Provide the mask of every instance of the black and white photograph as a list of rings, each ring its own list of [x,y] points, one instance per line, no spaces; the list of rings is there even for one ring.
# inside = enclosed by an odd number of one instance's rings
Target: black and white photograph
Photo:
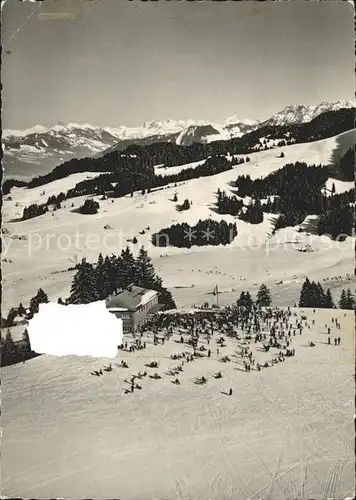
[[[37,1],[2,0],[2,153],[1,262],[2,284],[1,331],[1,498],[101,500],[355,500],[355,130],[355,63],[354,6],[346,1],[51,0]]]

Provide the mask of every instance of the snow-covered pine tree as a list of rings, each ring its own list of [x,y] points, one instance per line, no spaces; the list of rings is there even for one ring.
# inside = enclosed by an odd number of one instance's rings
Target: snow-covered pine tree
[[[253,307],[253,301],[251,296],[249,292],[248,291],[246,292],[242,291],[239,298],[236,303],[237,303],[237,306],[242,306],[249,310],[251,310]]]
[[[110,256],[112,257],[105,256],[104,263],[106,267],[108,275],[109,285],[109,294],[113,293],[117,287],[117,259],[115,255]]]
[[[271,305],[272,300],[271,299],[270,291],[269,290],[265,284],[262,284],[258,290],[256,304],[259,306],[267,307]]]
[[[6,326],[8,326],[9,327],[14,325],[14,320],[18,313],[18,312],[15,308],[11,307],[9,311],[6,320]]]
[[[317,292],[317,302],[315,306],[316,307],[323,308],[327,306],[325,306],[326,300],[326,296],[321,284],[318,281],[316,290]]]
[[[94,268],[92,264],[86,262],[84,258],[78,268],[77,272],[73,278],[69,300],[69,303],[74,304],[87,304],[98,300],[98,296],[96,282],[96,273]]]
[[[352,294],[350,289],[347,289],[346,296],[346,306],[345,308],[350,310],[354,309],[355,305],[354,297]]]
[[[300,294],[299,303],[299,307],[310,307],[311,286],[310,279],[306,278],[302,286]]]
[[[142,245],[136,260],[136,276],[135,283],[137,286],[141,286],[145,288],[153,289],[157,286],[157,282],[155,274],[155,270],[147,251]]]
[[[26,354],[30,352],[31,351],[31,347],[29,335],[27,329],[25,329],[22,335],[22,339],[24,343],[24,345],[22,349],[23,353]]]
[[[243,290],[240,294],[240,296],[237,300],[236,302],[237,306],[243,306],[245,302],[245,293]]]
[[[106,260],[105,260],[100,252],[98,259],[95,269],[96,279],[96,286],[98,298],[99,300],[103,300],[107,298],[112,291],[111,290],[110,282],[108,265]]]
[[[245,295],[245,305],[248,310],[251,310],[253,307],[253,301],[251,296],[249,292],[247,291]]]
[[[118,288],[125,288],[131,283],[135,283],[137,275],[136,272],[136,261],[133,255],[128,246],[127,246],[125,250],[122,250],[120,257],[118,260],[117,275],[117,284]]]
[[[15,362],[18,355],[18,352],[15,344],[12,338],[10,330],[7,330],[7,331],[2,347],[2,355],[4,358],[5,363],[11,363]]]
[[[39,308],[39,304],[44,303],[48,303],[49,301],[47,294],[40,288],[37,293],[35,297],[34,297],[30,300],[29,311],[29,318],[32,318],[34,314],[38,312]]]
[[[335,307],[334,304],[331,292],[329,288],[328,288],[326,293],[325,300],[325,308],[327,308],[331,309]]]
[[[19,316],[24,316],[26,314],[26,310],[23,305],[21,301],[17,310]]]
[[[347,305],[346,300],[346,293],[345,289],[342,289],[342,291],[339,302],[339,307],[340,309],[344,309],[348,308],[345,306]]]
[[[323,307],[324,299],[324,293],[321,287],[320,283],[317,284],[313,281],[310,286],[310,290],[309,305],[305,307],[319,307],[317,308]]]
[[[159,292],[158,299],[159,303],[164,305],[163,309],[162,310],[176,309],[176,305],[172,295],[170,291],[163,287],[162,287]]]
[[[39,304],[42,303],[48,303],[49,301],[47,294],[40,288],[37,293],[37,300]]]

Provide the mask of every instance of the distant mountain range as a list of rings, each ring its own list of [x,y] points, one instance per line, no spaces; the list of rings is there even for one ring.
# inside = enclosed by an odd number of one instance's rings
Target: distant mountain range
[[[4,178],[14,177],[26,179],[33,176],[49,172],[57,165],[73,158],[82,158],[88,156],[100,156],[109,150],[121,150],[133,143],[144,145],[151,144],[155,142],[173,142],[177,144],[189,146],[195,142],[205,143],[220,140],[226,140],[243,135],[264,126],[279,126],[306,123],[324,112],[353,107],[355,105],[348,101],[339,101],[335,103],[323,102],[316,106],[304,105],[294,105],[288,106],[265,121],[241,120],[234,116],[220,123],[189,120],[175,120],[145,122],[141,127],[101,127],[84,124],[71,123],[66,125],[60,124],[50,127],[38,125],[30,129],[20,131],[14,130],[4,130],[2,136],[4,155]]]

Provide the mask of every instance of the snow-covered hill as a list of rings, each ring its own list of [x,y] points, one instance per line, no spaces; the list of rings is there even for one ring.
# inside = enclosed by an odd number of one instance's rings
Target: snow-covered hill
[[[213,347],[216,338],[211,341],[212,356],[186,363],[179,377],[181,385],[174,385],[166,372],[178,365],[170,356],[183,351],[175,329],[171,340],[155,346],[149,335],[146,350],[122,353],[129,366],[126,370],[119,367],[121,354],[114,359],[69,356],[57,357],[45,355],[2,369],[2,492],[5,498],[119,498],[127,500],[148,499],[240,500],[249,499],[354,498],[355,481],[354,428],[354,332],[352,312],[321,309],[315,311],[292,309],[293,325],[303,314],[310,328],[303,323],[303,334],[290,337],[296,356],[260,371],[244,372],[239,354],[243,344],[224,335],[226,346],[220,350],[231,359],[231,363],[222,363]],[[139,381],[142,389],[130,394],[124,394],[125,380],[143,371],[148,360],[158,360],[161,380],[153,380],[147,377]],[[249,348],[259,363],[270,362],[277,351],[267,353],[252,341]],[[325,327],[326,322],[341,339],[341,346],[327,345]],[[89,374],[112,362],[113,371],[98,378]],[[194,379],[206,375],[207,385],[195,385]],[[332,320],[336,316],[342,329],[336,331]],[[224,375],[220,381],[212,377],[219,370]],[[314,342],[315,348],[307,348],[310,341]],[[232,387],[232,398],[225,394]],[[184,351],[192,352],[186,344]]]

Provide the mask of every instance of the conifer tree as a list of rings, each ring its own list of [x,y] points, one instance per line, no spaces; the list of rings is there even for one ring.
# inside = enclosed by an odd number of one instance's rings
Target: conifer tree
[[[75,304],[87,304],[98,300],[97,286],[96,279],[96,273],[94,267],[90,264],[86,262],[84,258],[78,268],[77,272],[73,278],[69,300],[70,303]]]
[[[9,311],[7,317],[6,322],[6,326],[8,326],[9,327],[14,325],[14,320],[18,313],[16,309],[12,307]]]
[[[318,307],[323,308],[327,306],[325,306],[326,300],[326,296],[324,291],[320,283],[320,282],[317,283],[316,292],[317,298],[315,307]]]
[[[134,257],[128,246],[127,246],[125,250],[122,250],[120,257],[118,261],[117,274],[117,288],[126,288],[130,283],[134,283],[136,279],[137,275],[136,266],[136,262]]]
[[[240,294],[240,296],[237,300],[236,302],[237,306],[243,306],[245,302],[245,293],[243,290]]]
[[[145,288],[153,289],[157,284],[154,267],[150,258],[147,252],[143,246],[139,250],[138,256],[136,260],[136,284]]]
[[[307,277],[303,284],[300,295],[299,303],[299,307],[307,307],[322,308],[327,307],[326,305],[327,301],[327,297],[320,283],[310,282]]]
[[[42,303],[48,303],[49,301],[47,294],[40,288],[37,293],[37,300],[39,304]]]
[[[271,298],[270,292],[266,285],[262,284],[259,289],[257,296],[256,304],[259,306],[266,307],[270,306],[272,301]]]
[[[346,309],[347,304],[346,300],[346,293],[345,289],[342,289],[342,292],[340,297],[339,304],[340,309]]]
[[[346,296],[346,304],[345,302],[346,307],[345,308],[350,310],[354,309],[354,298],[352,294],[350,289],[347,289]]]
[[[79,212],[83,214],[96,214],[98,211],[100,207],[99,203],[92,199],[86,199],[82,206],[79,207]]]
[[[309,307],[310,298],[311,290],[311,284],[308,278],[306,278],[302,286],[302,288],[300,294],[299,303],[299,307]]]
[[[18,315],[23,316],[26,314],[26,310],[23,305],[21,301],[20,303],[17,311],[18,313]]]
[[[22,335],[22,339],[24,343],[24,345],[22,349],[24,355],[28,354],[31,351],[31,347],[29,335],[27,329],[25,329]]]
[[[253,301],[251,296],[249,292],[248,291],[246,292],[242,291],[238,300],[237,299],[237,304],[238,306],[242,306],[249,310],[251,310],[253,306]]]
[[[158,297],[158,301],[159,303],[164,305],[165,306],[161,309],[163,310],[176,309],[176,305],[171,292],[165,288],[163,287],[162,287],[159,292]]]
[[[253,305],[253,301],[251,296],[249,292],[247,291],[245,295],[245,305],[248,310],[252,309]]]
[[[111,258],[107,256],[105,257],[104,262],[106,269],[107,269],[109,286],[109,294],[112,294],[117,287],[117,260],[114,254]]]
[[[111,292],[110,286],[109,271],[107,264],[103,257],[101,253],[99,255],[97,264],[95,269],[96,279],[96,283],[97,295],[99,300],[103,300],[107,298]]]
[[[49,301],[47,294],[40,288],[37,293],[35,297],[34,297],[30,300],[29,311],[29,317],[32,318],[34,314],[38,313],[39,309],[39,304],[44,303],[48,303]]]
[[[4,358],[5,358],[6,362],[11,363],[15,362],[17,358],[18,352],[15,344],[13,340],[9,329],[7,332],[2,346]]]

